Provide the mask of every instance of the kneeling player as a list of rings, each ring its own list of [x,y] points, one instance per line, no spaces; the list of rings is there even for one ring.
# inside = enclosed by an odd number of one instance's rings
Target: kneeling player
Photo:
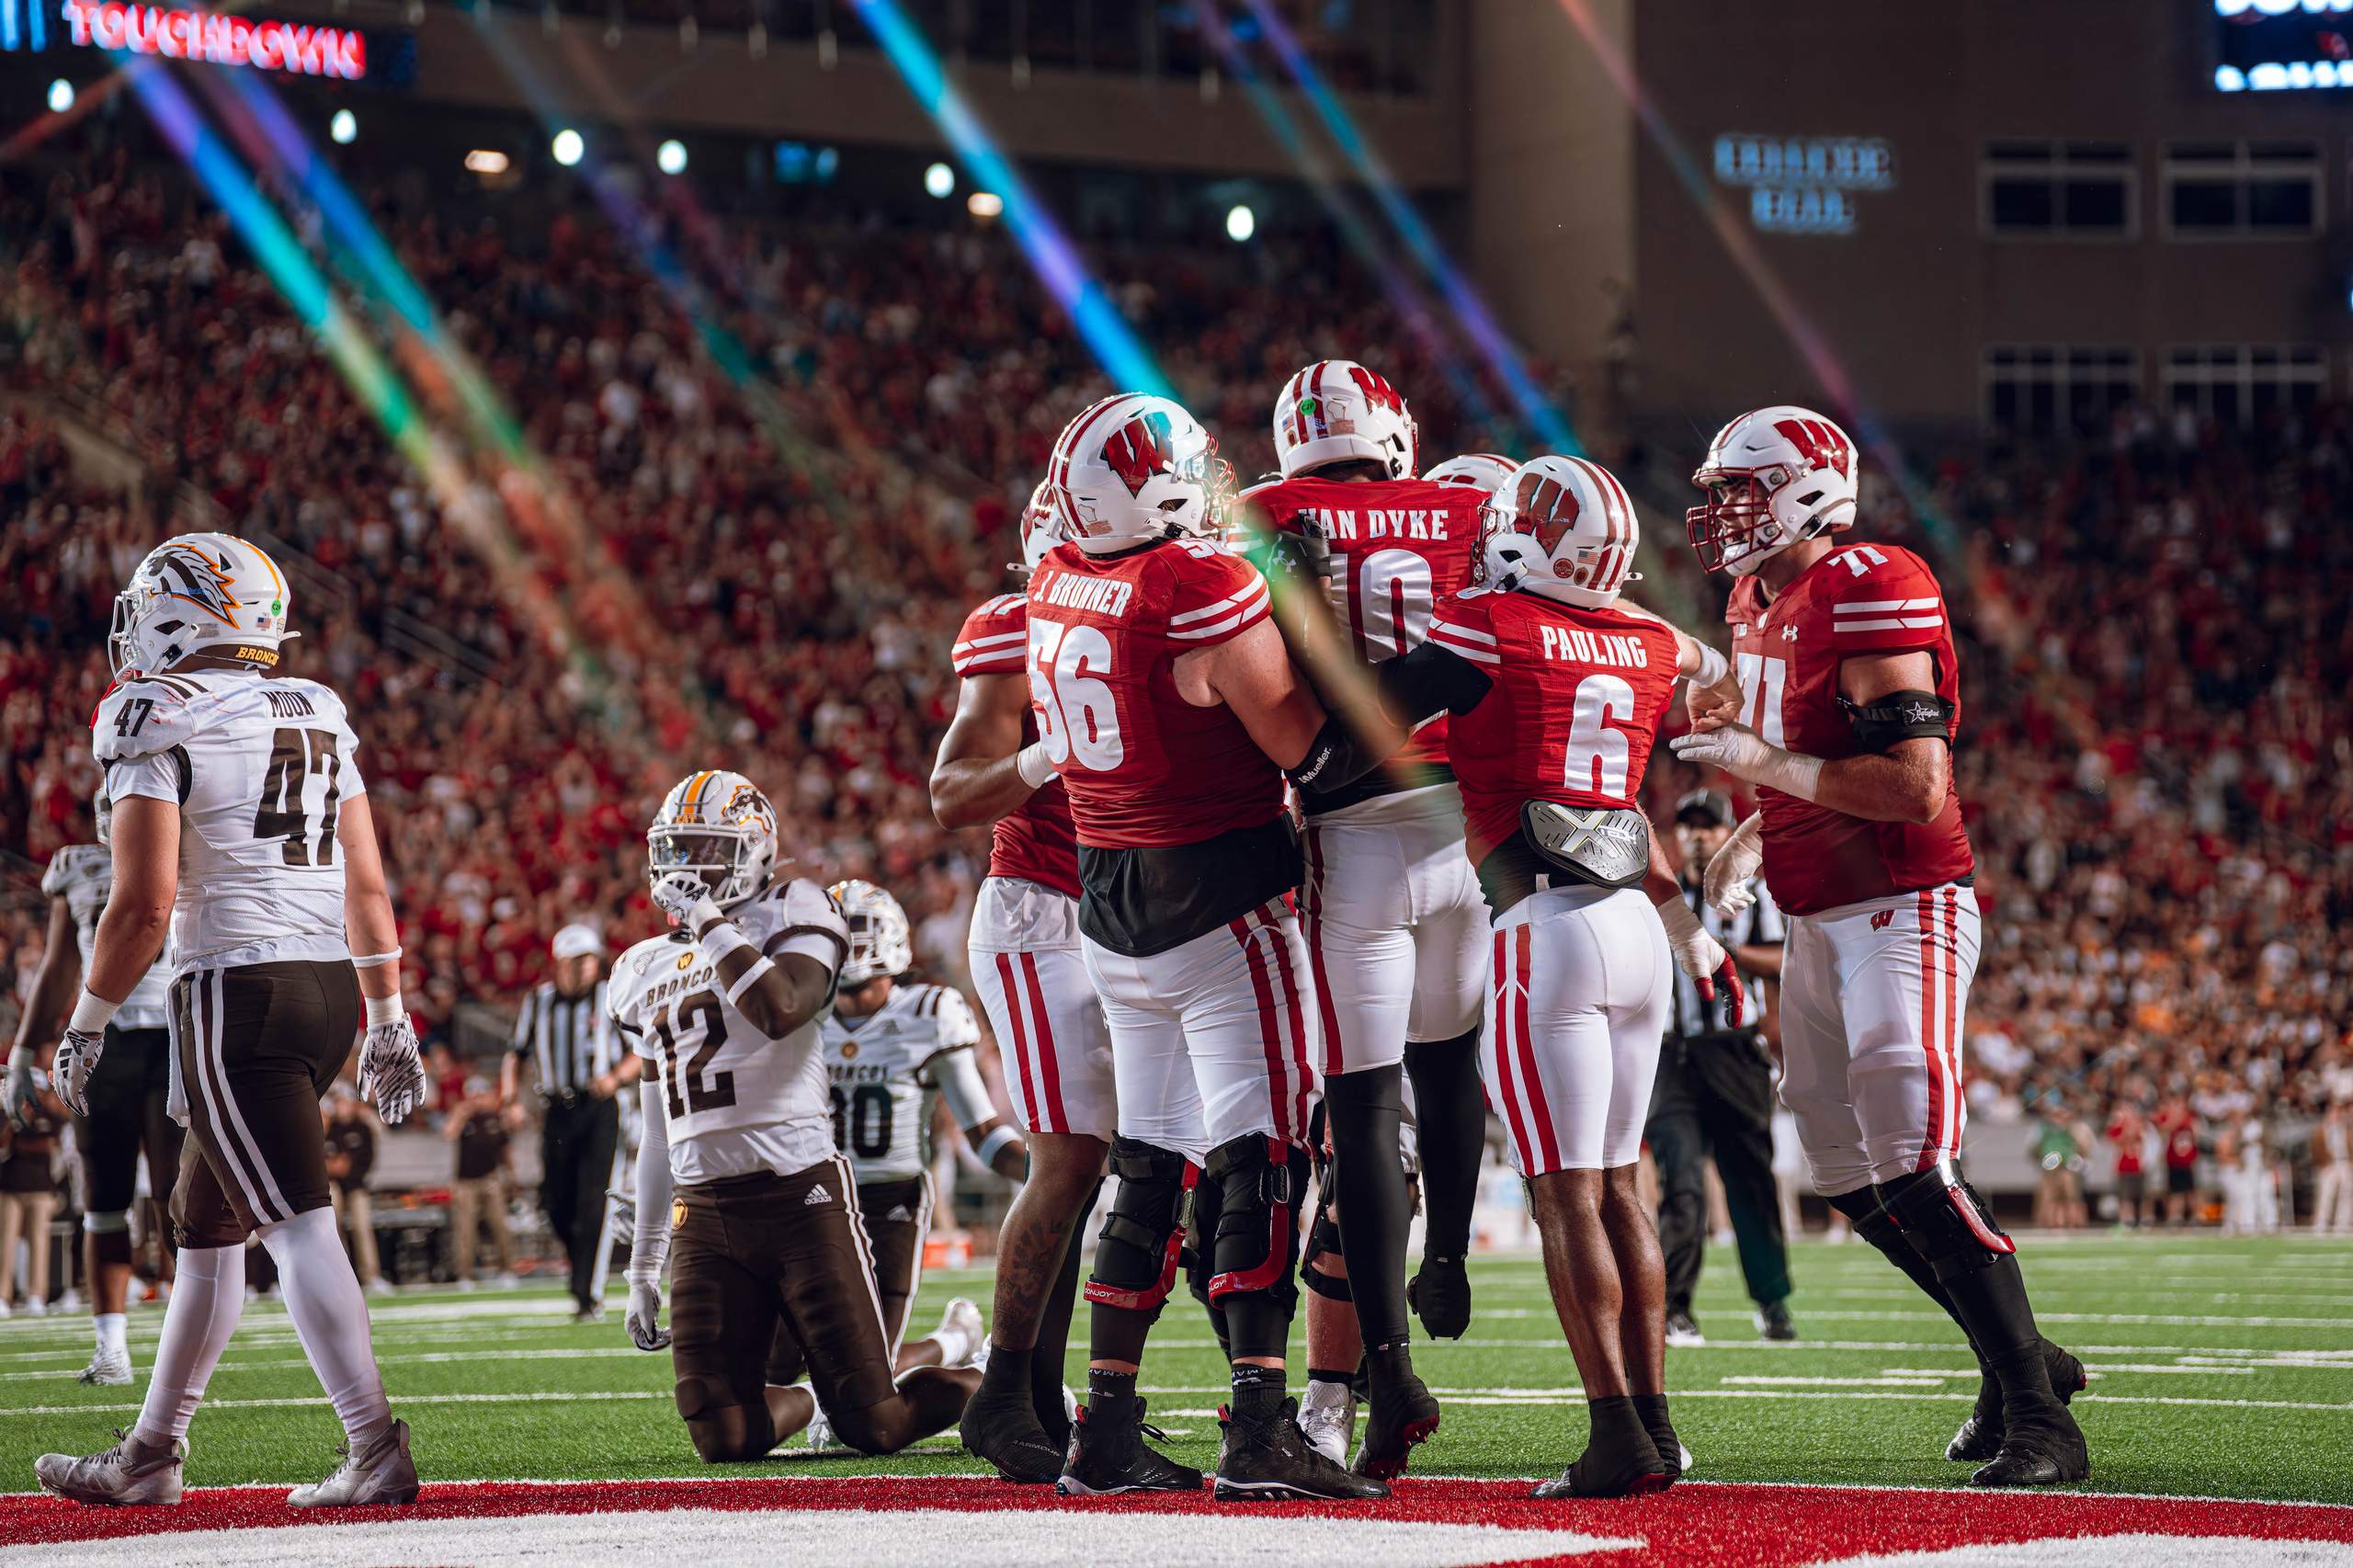
[[[1737,985],[1722,952],[1679,898],[1636,806],[1644,766],[1678,675],[1714,684],[1727,662],[1660,620],[1615,602],[1635,556],[1638,523],[1620,486],[1604,469],[1578,458],[1541,457],[1522,467],[1488,504],[1483,586],[1440,601],[1425,646],[1381,666],[1381,687],[1393,715],[1410,722],[1449,710],[1448,752],[1464,799],[1468,847],[1494,916],[1490,998],[1480,1056],[1487,1095],[1507,1121],[1514,1165],[1528,1182],[1553,1298],[1588,1400],[1592,1433],[1586,1452],[1538,1497],[1620,1495],[1659,1490],[1679,1473],[1679,1450],[1664,1396],[1664,1272],[1653,1222],[1636,1189],[1637,1159],[1670,996],[1670,955],[1712,995],[1712,983]]]
[[[679,928],[631,948],[616,967],[608,1002],[616,1024],[660,1073],[643,1087],[648,1117],[638,1172],[638,1225],[631,1263],[630,1334],[642,1349],[672,1346],[677,1405],[699,1452],[709,1463],[756,1459],[809,1423],[822,1400],[840,1440],[864,1452],[889,1452],[953,1424],[979,1377],[976,1372],[924,1367],[896,1381],[867,1238],[851,1204],[855,1183],[847,1162],[835,1153],[816,1020],[830,1001],[849,942],[840,914],[824,890],[809,881],[775,881],[776,819],[767,799],[740,774],[703,770],[672,790],[648,833],[653,898]],[[780,1326],[802,1352],[813,1390],[770,1385],[765,1372]],[[673,1246],[672,1333],[657,1328],[662,1255]]]

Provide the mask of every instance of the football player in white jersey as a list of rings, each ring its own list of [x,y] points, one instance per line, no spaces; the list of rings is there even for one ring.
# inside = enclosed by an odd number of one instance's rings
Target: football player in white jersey
[[[642,1083],[647,1122],[639,1161],[628,1330],[641,1349],[672,1348],[676,1406],[706,1463],[755,1460],[810,1423],[821,1401],[838,1439],[866,1453],[890,1452],[955,1423],[980,1373],[926,1366],[896,1380],[869,1241],[853,1203],[855,1174],[835,1147],[817,1021],[831,1004],[850,942],[839,911],[824,890],[807,879],[776,880],[777,819],[767,799],[743,775],[703,769],[671,790],[648,833],[652,897],[678,928],[630,948],[608,982],[608,1006],[625,1037],[658,1071]],[[770,1381],[780,1335],[798,1348],[814,1389]],[[672,1329],[659,1328],[660,1275],[665,1252],[672,1264]]]
[[[85,1384],[127,1385],[134,1380],[127,1342],[126,1303],[133,1263],[130,1212],[136,1197],[138,1162],[143,1148],[155,1197],[166,1208],[181,1156],[182,1131],[166,1114],[170,1053],[165,1015],[171,967],[167,953],[146,971],[108,1025],[104,1055],[88,1085],[89,1114],[74,1120],[85,1269],[91,1288],[97,1348],[77,1380]],[[83,975],[92,962],[97,926],[112,881],[111,856],[106,846],[109,803],[102,788],[96,801],[97,843],[63,846],[51,858],[40,885],[51,903],[47,940],[10,1055],[6,1110],[22,1126],[20,1108],[30,1096],[35,1067],[48,1071]],[[168,1266],[169,1243],[161,1249]]]
[[[982,1163],[1016,1184],[1026,1175],[1027,1147],[1019,1133],[999,1117],[974,1061],[980,1028],[967,1000],[953,987],[900,981],[914,963],[910,922],[893,896],[868,881],[852,880],[830,889],[846,922],[850,945],[834,1008],[821,1028],[837,1148],[850,1159],[859,1208],[875,1256],[877,1287],[893,1335],[895,1366],[967,1365],[986,1341],[978,1305],[961,1297],[949,1301],[935,1334],[910,1345],[904,1338],[936,1195],[928,1168],[932,1096],[941,1096]]]
[[[289,591],[274,561],[243,540],[210,533],[177,536],[150,552],[117,599],[110,651],[118,681],[94,715],[95,744],[112,809],[110,892],[55,1064],[58,1091],[76,1115],[87,1115],[110,1024],[160,951],[168,912],[176,973],[169,991],[175,1114],[190,1115],[192,1135],[171,1206],[179,1270],[141,1416],[115,1446],[88,1459],[46,1454],[34,1466],[44,1488],[77,1502],[176,1504],[189,1421],[243,1310],[246,1238],[257,1234],[272,1256],[298,1336],[347,1432],[346,1460],[324,1483],[293,1489],[292,1506],[410,1503],[418,1494],[406,1423],[392,1418],[372,1352],[367,1309],[329,1203],[319,1102],[360,1039],[358,1085],[387,1123],[404,1119],[426,1090],[415,1037],[400,999],[397,932],[352,732],[340,699],[323,684],[274,675],[288,631]]]

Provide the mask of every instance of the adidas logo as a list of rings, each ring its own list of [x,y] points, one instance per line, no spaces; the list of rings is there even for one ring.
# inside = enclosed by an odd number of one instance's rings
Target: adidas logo
[[[812,1187],[805,1196],[803,1201],[804,1207],[824,1205],[833,1201],[832,1196],[822,1183]]]
[[[904,1204],[893,1206],[884,1218],[887,1222],[902,1222],[912,1221],[914,1216]]]

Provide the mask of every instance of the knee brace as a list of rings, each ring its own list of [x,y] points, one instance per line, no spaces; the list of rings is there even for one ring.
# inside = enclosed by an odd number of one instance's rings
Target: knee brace
[[[752,1406],[736,1403],[733,1390],[722,1381],[696,1376],[680,1377],[674,1389],[675,1401],[699,1454],[706,1463],[737,1462],[762,1458],[774,1444],[773,1427],[765,1405]]]
[[[1319,1198],[1318,1207],[1308,1231],[1298,1274],[1309,1290],[1330,1300],[1353,1302],[1353,1295],[1344,1267],[1339,1273],[1328,1273],[1317,1267],[1318,1258],[1329,1257],[1335,1266],[1343,1263],[1343,1242],[1340,1228],[1328,1198]]]
[[[1181,1154],[1120,1136],[1112,1142],[1108,1166],[1120,1182],[1100,1232],[1093,1270],[1083,1293],[1089,1303],[1157,1314],[1174,1284],[1186,1236],[1186,1201],[1199,1174]]]
[[[1903,1176],[1876,1188],[1879,1201],[1911,1247],[1930,1265],[1939,1281],[1979,1271],[2015,1253],[2015,1244],[1992,1219],[1989,1207],[1949,1159],[1940,1159],[1927,1170]]]
[[[1212,1270],[1208,1288],[1213,1304],[1239,1292],[1266,1291],[1279,1299],[1287,1310],[1296,1300],[1296,1287],[1290,1276],[1299,1218],[1304,1197],[1303,1161],[1298,1149],[1267,1134],[1252,1133],[1227,1142],[1210,1152],[1203,1173],[1221,1187],[1220,1210],[1211,1251]]]

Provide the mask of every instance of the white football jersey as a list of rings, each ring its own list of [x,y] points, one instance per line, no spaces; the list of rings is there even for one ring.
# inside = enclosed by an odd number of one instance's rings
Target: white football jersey
[[[40,892],[50,898],[64,898],[75,927],[84,976],[87,977],[94,957],[96,926],[111,892],[111,854],[104,845],[92,844],[63,846],[52,857],[43,874]],[[168,940],[164,953],[123,1001],[113,1019],[114,1027],[124,1029],[163,1028],[168,1026],[168,989],[173,971]]]
[[[981,1039],[977,1021],[964,997],[952,988],[926,983],[897,985],[880,1009],[859,1019],[830,1012],[822,1025],[823,1057],[829,1076],[834,1137],[860,1183],[918,1176],[926,1165],[930,1093],[943,1085],[937,1070],[949,1065],[938,1060],[949,1051],[967,1051]]]
[[[105,767],[109,801],[137,796],[178,802],[181,812],[180,864],[171,947],[178,971],[285,961],[333,961],[349,959],[344,923],[345,872],[335,840],[339,805],[365,790],[357,761],[358,744],[339,697],[319,682],[239,671],[208,671],[127,679],[104,698],[93,720],[95,755]]]
[[[765,1170],[790,1176],[830,1157],[835,1150],[826,1081],[814,1020],[779,1040],[764,1036],[724,999],[712,961],[682,931],[636,943],[620,957],[608,984],[608,1008],[625,1038],[659,1074],[672,1176],[681,1186]],[[774,959],[790,952],[809,957],[835,975],[847,952],[847,930],[832,899],[817,882],[800,879],[773,885],[735,908],[728,918],[755,947]]]

